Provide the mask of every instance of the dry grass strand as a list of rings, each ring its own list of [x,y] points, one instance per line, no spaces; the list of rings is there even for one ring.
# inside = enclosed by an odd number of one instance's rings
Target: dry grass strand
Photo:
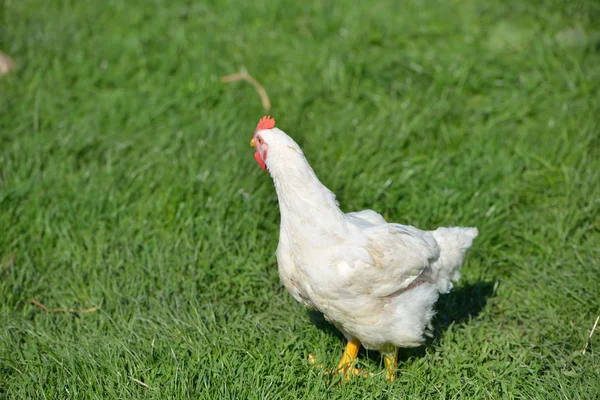
[[[82,309],[60,308],[50,308],[46,306],[38,301],[34,299],[31,298],[26,300],[25,301],[33,304],[37,306],[47,312],[53,312],[57,313],[58,312],[81,313],[90,313],[98,310],[100,308],[96,306],[86,309]]]
[[[244,80],[248,82],[253,86],[260,97],[263,107],[265,111],[269,111],[271,107],[270,101],[265,89],[258,81],[245,71],[243,71],[238,73],[230,75],[224,76],[220,80],[225,83],[230,83],[239,81]]]

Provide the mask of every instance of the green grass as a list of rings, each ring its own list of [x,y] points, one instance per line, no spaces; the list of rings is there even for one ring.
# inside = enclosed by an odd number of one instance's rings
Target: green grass
[[[0,7],[0,49],[14,57],[19,69],[0,79],[0,330],[0,398],[194,399],[201,398],[451,398],[592,399],[600,393],[599,331],[584,356],[581,351],[600,308],[600,4],[592,1],[383,1],[376,4],[341,2],[258,2],[145,1],[5,0]],[[257,167],[248,144],[258,119],[264,114],[254,89],[246,83],[222,84],[219,79],[244,67],[263,83],[270,96],[278,125],[298,141],[321,180],[337,194],[344,211],[374,208],[393,220],[431,230],[440,225],[477,225],[481,233],[467,259],[464,276],[454,293],[441,298],[434,339],[422,348],[402,351],[398,381],[387,384],[378,355],[361,353],[361,367],[379,375],[337,386],[307,363],[308,352],[332,368],[345,345],[333,328],[295,302],[279,284],[274,254],[278,238],[279,213],[272,181]],[[99,311],[83,314],[46,312],[25,300],[32,298],[52,307],[77,308],[101,307]]]

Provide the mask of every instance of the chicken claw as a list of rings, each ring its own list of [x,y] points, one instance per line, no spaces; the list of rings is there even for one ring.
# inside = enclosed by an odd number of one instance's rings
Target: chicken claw
[[[337,368],[334,370],[325,371],[327,375],[331,375],[338,374],[342,375],[344,380],[347,381],[353,376],[357,375],[365,378],[375,375],[372,373],[366,373],[355,367],[352,366],[357,357],[359,349],[361,345],[358,339],[354,338],[348,342]],[[309,353],[308,358],[310,363],[314,365],[316,361],[315,357]],[[322,364],[319,364],[314,367],[320,369],[323,368]]]
[[[318,369],[319,369],[323,368],[322,364],[315,365],[314,364],[316,363],[316,359],[312,354],[308,354],[308,360],[311,365],[314,365],[314,367]]]

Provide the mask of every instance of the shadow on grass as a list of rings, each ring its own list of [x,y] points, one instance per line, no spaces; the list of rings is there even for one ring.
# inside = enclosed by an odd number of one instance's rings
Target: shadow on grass
[[[494,289],[494,282],[476,282],[478,283],[469,284],[453,289],[449,294],[441,295],[436,305],[436,315],[433,320],[433,338],[427,340],[426,344],[416,348],[400,348],[398,356],[398,361],[402,363],[414,357],[421,357],[425,355],[426,348],[435,342],[439,340],[443,333],[452,325],[457,325],[476,317],[484,308],[488,299],[492,296]],[[308,311],[312,323],[319,329],[345,342],[345,338],[337,328],[325,320],[324,316],[320,312],[313,310]],[[367,351],[361,348],[360,354],[361,358],[365,356],[378,363],[381,363],[381,355],[375,351]]]

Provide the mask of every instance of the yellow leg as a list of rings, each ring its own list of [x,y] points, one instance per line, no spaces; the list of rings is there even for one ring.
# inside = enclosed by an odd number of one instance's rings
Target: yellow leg
[[[371,373],[365,373],[360,370],[356,368],[351,364],[356,360],[361,344],[359,340],[353,337],[348,343],[345,349],[337,368],[337,374],[343,374],[344,380],[349,380],[352,375],[360,375],[365,378],[374,375]]]
[[[356,360],[361,344],[359,340],[354,338],[348,342],[341,359],[337,366],[336,370],[326,372],[327,375],[334,374],[339,374],[343,376],[344,380],[348,380],[353,375],[360,375],[364,377],[374,376],[372,373],[365,373],[353,366],[353,362]],[[316,365],[316,358],[310,354],[308,356],[309,362],[315,366],[315,368],[324,368],[321,364]]]
[[[393,354],[384,356],[386,368],[386,379],[392,383],[395,379],[395,375],[394,370],[396,369],[397,361],[397,355],[398,349],[396,348]]]
[[[349,341],[345,349],[337,368],[338,372],[345,372],[351,365],[351,364],[357,357],[361,344],[359,340],[355,338]]]

